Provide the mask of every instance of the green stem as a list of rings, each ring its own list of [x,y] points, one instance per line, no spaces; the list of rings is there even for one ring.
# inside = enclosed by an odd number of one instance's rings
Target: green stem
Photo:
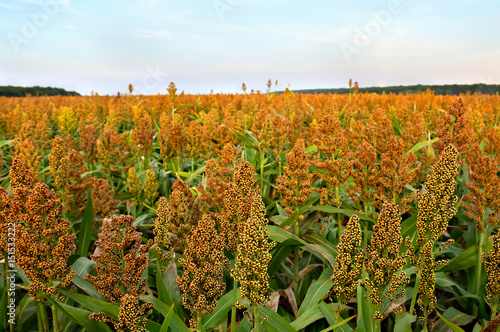
[[[260,330],[259,313],[259,307],[258,305],[254,305],[253,311],[254,319],[254,327],[253,332],[259,332]]]
[[[340,237],[342,234],[341,213],[337,213],[337,224],[338,238],[340,242]],[[340,201],[339,188],[337,187],[336,186],[335,191],[336,195],[337,203]],[[341,205],[338,207],[341,208]]]
[[[417,298],[419,285],[421,280],[421,272],[423,268],[424,260],[422,257],[421,260],[418,271],[417,272],[416,281],[414,286],[414,290],[410,307],[409,312],[412,316],[413,315],[413,311],[415,307],[416,300]]]
[[[476,269],[475,280],[476,278],[475,287],[475,294],[479,296],[480,291],[481,287],[482,262],[481,260],[483,243],[484,241],[484,233],[478,230],[477,233],[477,258]],[[474,306],[473,311],[473,315],[477,316],[478,312],[478,306]]]
[[[59,330],[57,314],[57,310],[55,305],[52,305],[51,307],[52,311],[52,315],[53,321],[54,332],[58,332]]]
[[[495,301],[493,306],[491,308],[491,317],[490,321],[491,321],[495,318],[497,310],[497,307],[498,301]]]
[[[198,312],[197,315],[197,323],[196,330],[198,331],[202,331],[202,319],[201,319],[202,317],[200,312]]]
[[[294,248],[294,294],[296,299],[298,299],[298,293],[299,289],[298,285],[299,269],[299,247],[297,246],[295,247]],[[298,226],[299,221],[299,217],[297,216],[294,223],[295,225],[295,234],[298,238],[299,236],[299,224]]]
[[[481,283],[482,263],[481,258],[482,254],[482,250],[484,239],[484,233],[479,231],[478,232],[478,247],[476,269],[476,275],[475,294],[478,295],[481,288]]]
[[[37,311],[36,309],[37,315],[37,319],[38,331],[43,331],[43,327],[41,314],[39,309],[38,307],[39,303],[37,303],[36,305],[37,307]]]
[[[37,309],[38,309],[40,313],[40,317],[42,322],[42,331],[44,332],[48,332],[49,330],[49,325],[46,308],[45,309],[45,304],[43,303],[38,302],[37,305]]]
[[[264,158],[264,153],[261,153],[260,167],[261,185],[261,196],[263,196],[264,192],[264,186],[263,182],[264,178],[264,164],[263,166]]]
[[[237,296],[237,282],[234,278],[233,281],[233,292],[234,290],[232,305],[231,312],[231,316],[230,331],[232,332],[236,331],[236,318],[237,310],[236,306]]]

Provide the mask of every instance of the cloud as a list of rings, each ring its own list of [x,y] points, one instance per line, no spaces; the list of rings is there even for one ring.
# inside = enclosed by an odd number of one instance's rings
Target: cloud
[[[171,33],[165,30],[148,30],[141,29],[137,30],[133,30],[132,35],[137,37],[144,38],[151,38],[164,40],[168,40],[172,41],[175,40],[175,39]]]

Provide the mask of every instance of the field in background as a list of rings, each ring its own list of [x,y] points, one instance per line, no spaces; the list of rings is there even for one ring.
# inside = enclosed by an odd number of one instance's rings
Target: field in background
[[[500,322],[497,312],[500,301],[500,239],[497,235],[500,210],[500,95],[439,96],[430,92],[405,95],[383,94],[307,95],[286,91],[282,94],[186,95],[170,85],[168,95],[148,96],[126,95],[116,96],[0,98],[0,182],[0,213],[2,264],[0,326],[12,331],[47,330],[106,330],[106,324],[120,331],[184,331],[191,327],[199,330],[324,331],[480,330],[487,325],[493,330]],[[10,324],[10,303],[14,303],[14,324]]]

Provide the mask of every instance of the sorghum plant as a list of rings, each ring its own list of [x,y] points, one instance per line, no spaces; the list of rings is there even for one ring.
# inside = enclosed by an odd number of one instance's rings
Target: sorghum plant
[[[336,264],[333,269],[333,273],[331,278],[333,282],[333,286],[330,291],[330,295],[336,298],[338,303],[337,312],[337,320],[343,308],[355,294],[358,286],[358,280],[361,275],[363,266],[363,253],[360,247],[362,239],[362,233],[358,216],[353,215],[349,220],[340,239],[338,246],[337,245],[338,254],[336,258]]]
[[[400,289],[410,282],[410,277],[405,277],[405,273],[401,271],[406,262],[405,255],[400,255],[400,251],[403,240],[401,234],[401,212],[398,206],[390,203],[384,203],[376,224],[373,228],[373,232],[370,243],[365,247],[365,268],[368,275],[361,284],[364,288],[370,290],[369,298],[375,307],[374,319],[378,321],[375,328],[380,329],[380,321],[384,318],[382,306],[385,298],[391,303],[401,298],[405,293],[405,289]],[[400,305],[399,310],[403,309]]]
[[[182,298],[183,306],[187,309],[191,311],[192,317],[190,321],[191,327],[201,331],[201,318],[206,313],[212,313],[217,305],[217,301],[223,294],[225,287],[223,279],[223,243],[215,228],[215,221],[208,215],[204,215],[187,239],[187,248],[184,259],[179,259],[179,263],[183,266],[184,270],[182,277],[177,277],[177,282],[183,294]]]
[[[419,291],[414,293],[410,308],[410,313],[412,313],[417,295],[418,294],[418,302],[422,315],[420,317],[424,330],[427,330],[427,316],[434,310],[436,303],[436,298],[434,294],[435,286],[435,269],[439,266],[447,263],[446,259],[435,261],[434,256],[434,249],[436,241],[441,237],[446,230],[448,225],[448,220],[456,214],[457,210],[456,206],[457,198],[455,194],[455,178],[458,174],[458,166],[457,162],[458,150],[453,146],[449,145],[443,151],[428,177],[424,187],[425,191],[417,194],[417,204],[418,208],[417,223],[417,245],[419,249],[418,256],[411,259],[417,266],[417,278],[414,288]],[[443,246],[449,245],[452,240],[448,240]]]
[[[113,303],[120,301],[125,294],[137,296],[141,294],[144,290],[147,280],[142,278],[142,273],[148,267],[149,254],[149,250],[152,245],[152,240],[142,245],[142,235],[133,225],[135,218],[124,215],[104,219],[96,244],[96,249],[94,253],[91,257],[96,263],[95,267],[96,275],[87,274],[86,279],[93,283],[95,289],[104,295],[106,301]]]

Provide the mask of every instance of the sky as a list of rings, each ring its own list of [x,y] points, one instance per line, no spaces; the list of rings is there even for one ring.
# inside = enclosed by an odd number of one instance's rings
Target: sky
[[[59,87],[86,95],[96,92],[102,95],[128,92],[129,83],[133,85],[135,93],[164,94],[170,82],[174,82],[179,90],[194,94],[219,93],[242,93],[242,82],[250,89],[265,91],[268,78],[273,82],[272,90],[348,87],[349,79],[359,82],[359,87],[423,84],[470,84],[477,83],[500,84],[500,1],[418,0],[299,1],[295,0],[207,0],[171,1],[155,0],[87,1],[65,0],[0,0],[0,85]]]

